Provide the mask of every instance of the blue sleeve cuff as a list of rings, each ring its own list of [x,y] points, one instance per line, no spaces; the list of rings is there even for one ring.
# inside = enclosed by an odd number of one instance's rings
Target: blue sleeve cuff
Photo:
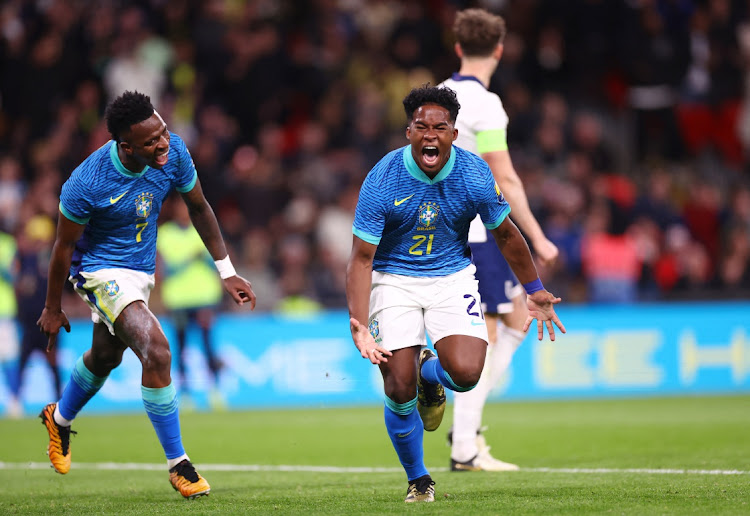
[[[186,193],[192,190],[197,182],[198,179],[197,172],[194,168],[194,171],[192,179],[187,185],[181,186],[176,187],[176,190],[181,193]]]
[[[364,241],[373,245],[378,245],[381,239],[381,238],[359,230],[355,227],[352,228],[353,234]]]
[[[510,213],[511,210],[509,205],[507,205],[503,211],[497,221],[493,223],[484,223],[484,225],[488,230],[492,230],[498,227],[507,217]]]
[[[62,202],[60,202],[59,207],[59,211],[68,219],[78,224],[84,225],[87,224],[90,218],[84,218],[78,217],[74,215],[68,210],[63,206]]]

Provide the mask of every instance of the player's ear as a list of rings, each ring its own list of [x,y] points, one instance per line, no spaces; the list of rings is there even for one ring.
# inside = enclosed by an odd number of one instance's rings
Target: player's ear
[[[124,152],[129,155],[133,153],[133,151],[132,147],[129,143],[125,141],[122,141],[118,143],[118,144],[123,151]]]
[[[503,51],[503,45],[502,43],[498,43],[495,48],[493,52],[493,58],[494,58],[499,61],[501,58]]]
[[[412,124],[409,124],[406,128],[406,137],[409,141],[410,139],[410,125]]]
[[[461,47],[460,43],[456,42],[454,45],[454,51],[458,58],[461,59],[463,58],[463,51]]]
[[[454,127],[453,132],[453,140],[454,142],[457,138],[458,134],[458,129]]]

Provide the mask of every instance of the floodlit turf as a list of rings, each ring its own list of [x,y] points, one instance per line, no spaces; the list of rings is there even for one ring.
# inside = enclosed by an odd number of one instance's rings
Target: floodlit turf
[[[449,452],[444,439],[450,424],[450,406],[440,430],[425,435],[426,461],[436,483],[436,503],[404,505],[406,482],[382,424],[382,408],[331,409],[182,414],[184,443],[198,469],[212,485],[211,496],[188,502],[171,489],[166,471],[152,469],[164,460],[146,415],[81,416],[72,427],[80,433],[72,439],[73,467],[66,476],[32,466],[44,462],[46,432],[38,419],[0,420],[0,514],[145,514],[417,514],[750,514],[750,396],[658,399],[520,403],[497,403],[489,406],[485,419],[487,439],[497,457],[522,465],[521,473],[448,473]],[[279,466],[333,466],[332,472],[280,470]],[[340,472],[334,468],[388,468],[385,472]],[[132,469],[101,469],[104,463],[138,463]],[[245,471],[222,471],[217,465],[245,465]],[[692,470],[737,471],[741,474],[698,474]],[[653,471],[666,469],[691,471],[666,474]],[[266,467],[251,472],[249,465]]]

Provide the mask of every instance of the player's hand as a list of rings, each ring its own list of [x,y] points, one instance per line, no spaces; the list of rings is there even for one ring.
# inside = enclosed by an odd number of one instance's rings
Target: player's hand
[[[368,359],[374,364],[378,364],[388,361],[386,357],[391,357],[393,353],[378,345],[377,345],[367,326],[363,325],[355,318],[350,318],[350,330],[355,344],[363,358]]]
[[[529,310],[529,314],[523,327],[523,331],[526,332],[535,318],[537,321],[538,339],[542,341],[544,332],[545,323],[551,340],[555,341],[555,332],[552,322],[564,333],[567,331],[554,311],[554,305],[561,302],[561,298],[557,297],[545,290],[541,290],[527,296],[527,305]]]
[[[251,310],[254,310],[256,303],[256,296],[251,287],[251,283],[240,276],[236,275],[223,280],[225,289],[237,304],[241,306],[248,302],[251,304]]]
[[[47,352],[50,352],[55,346],[60,328],[64,327],[69,334],[71,330],[70,324],[66,315],[63,310],[51,310],[45,307],[37,323],[40,329],[48,338]]]
[[[544,236],[538,241],[532,242],[535,253],[543,266],[552,266],[558,257],[559,253],[557,246]]]

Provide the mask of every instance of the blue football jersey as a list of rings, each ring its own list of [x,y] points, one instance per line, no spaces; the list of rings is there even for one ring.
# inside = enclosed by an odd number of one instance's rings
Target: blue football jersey
[[[133,173],[124,167],[118,156],[116,142],[110,141],[94,152],[75,169],[62,188],[59,208],[62,215],[74,222],[87,225],[74,251],[70,274],[75,275],[81,271],[90,272],[106,268],[126,268],[153,274],[155,267],[157,231],[157,221],[163,201],[174,187],[181,193],[191,191],[197,181],[197,173],[194,164],[183,140],[177,135],[170,132],[170,146],[168,162],[161,170],[147,167],[139,173]]]
[[[471,264],[471,253],[467,243],[468,227],[478,213],[488,230],[498,227],[510,212],[510,208],[497,187],[489,167],[480,157],[453,145],[450,159],[434,179],[430,179],[418,166],[411,153],[411,145],[388,153],[370,172],[361,187],[353,227],[353,234],[367,242],[378,246],[373,263],[373,269],[382,272],[411,276],[429,277],[449,275],[465,268]]]

